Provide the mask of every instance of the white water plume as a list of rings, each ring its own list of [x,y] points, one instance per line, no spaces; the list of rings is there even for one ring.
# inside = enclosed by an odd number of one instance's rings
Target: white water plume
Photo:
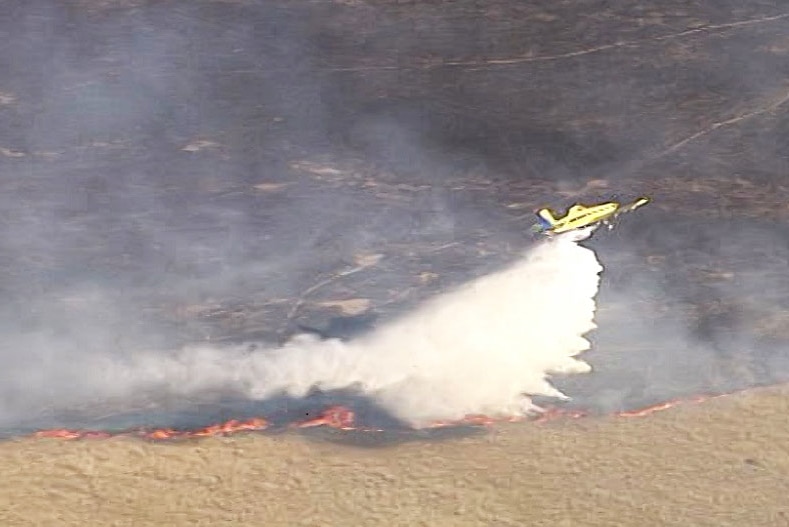
[[[602,269],[593,251],[577,244],[586,232],[538,244],[507,269],[479,278],[429,301],[404,316],[349,342],[301,335],[280,348],[245,352],[246,348],[219,348],[202,345],[185,348],[175,358],[147,355],[134,365],[137,374],[143,373],[149,380],[182,394],[229,388],[255,400],[283,394],[300,397],[316,388],[322,390],[353,388],[372,398],[393,415],[417,427],[433,421],[458,419],[470,414],[521,415],[539,410],[528,396],[566,397],[548,382],[552,374],[588,373],[591,366],[575,357],[590,347],[584,335],[594,328],[595,298]]]

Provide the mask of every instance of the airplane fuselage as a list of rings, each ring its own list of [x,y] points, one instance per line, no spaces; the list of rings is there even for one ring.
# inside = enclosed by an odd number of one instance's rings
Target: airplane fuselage
[[[563,218],[559,219],[551,226],[550,231],[556,234],[579,228],[585,227],[604,220],[614,215],[620,206],[617,202],[610,202],[599,205],[588,207],[580,205],[575,205],[571,207]]]
[[[536,211],[539,223],[533,226],[533,232],[542,232],[548,235],[560,234],[570,231],[588,228],[595,229],[602,224],[611,228],[614,222],[621,214],[632,211],[650,202],[649,197],[641,197],[629,204],[623,205],[616,201],[612,201],[590,206],[579,204],[572,205],[561,218],[556,217],[551,209],[543,208]]]

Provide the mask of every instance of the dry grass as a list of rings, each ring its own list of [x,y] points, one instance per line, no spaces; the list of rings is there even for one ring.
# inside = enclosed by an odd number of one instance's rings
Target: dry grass
[[[789,525],[789,444],[789,388],[775,388],[711,401],[702,405],[677,408],[642,419],[615,418],[534,425],[501,425],[485,436],[434,443],[413,443],[378,449],[357,449],[289,436],[242,436],[180,444],[151,444],[129,439],[70,442],[51,440],[23,440],[1,444],[0,519],[1,525],[327,525],[380,526],[551,525],[628,525],[735,526]]]

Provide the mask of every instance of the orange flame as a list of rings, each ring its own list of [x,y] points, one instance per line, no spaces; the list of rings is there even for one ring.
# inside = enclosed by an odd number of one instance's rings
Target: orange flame
[[[143,436],[149,439],[159,440],[170,439],[180,435],[178,431],[167,428],[162,429],[157,429],[147,433]]]
[[[118,436],[140,436],[147,439],[158,440],[164,440],[178,438],[203,437],[232,434],[245,431],[256,431],[265,430],[268,426],[268,421],[263,418],[257,417],[243,421],[233,420],[192,431],[180,431],[170,428],[164,428],[147,431],[140,430],[117,433],[112,433],[103,431],[89,430],[54,429],[35,432],[31,437],[40,438],[73,439],[100,439]]]
[[[78,438],[82,436],[82,432],[74,430],[62,429],[53,429],[49,430],[45,430],[39,431],[33,434],[34,437],[41,438],[73,439]]]
[[[294,423],[293,427],[304,428],[319,426],[327,426],[333,428],[345,430],[352,430],[356,428],[354,426],[355,416],[354,412],[347,408],[342,406],[332,406],[323,411],[318,417],[304,421]]]
[[[191,436],[200,437],[231,434],[243,431],[258,431],[268,428],[268,420],[258,417],[249,419],[245,421],[232,420],[216,425],[209,426],[191,433]]]
[[[151,431],[145,434],[144,437],[155,440],[182,438],[205,437],[233,434],[246,431],[256,431],[265,430],[269,424],[266,419],[260,417],[256,417],[241,421],[233,419],[228,421],[196,430],[188,431],[179,431],[167,428],[159,429]]]
[[[36,438],[75,439],[100,439],[123,435],[141,437],[152,440],[165,440],[179,438],[207,437],[233,434],[243,432],[266,430],[269,426],[269,421],[261,416],[244,420],[231,420],[192,431],[180,431],[169,428],[163,428],[151,430],[136,430],[118,433],[93,430],[54,429],[37,431],[31,435]],[[323,426],[346,431],[352,430],[365,432],[384,431],[379,429],[359,427],[355,425],[356,414],[345,406],[332,406],[327,408],[318,417],[290,424],[295,428],[306,428]],[[712,399],[726,396],[730,394],[701,395],[686,399],[671,400],[636,410],[622,411],[612,414],[618,417],[642,417],[683,404],[699,403]],[[435,421],[428,428],[437,428],[463,425],[482,426],[489,426],[498,422],[516,422],[526,419],[520,416],[500,418],[494,418],[484,415],[468,415],[461,419],[453,421]],[[587,412],[579,410],[566,410],[554,407],[545,409],[540,415],[529,421],[536,423],[544,423],[561,419],[576,419],[590,416]]]
[[[686,399],[675,399],[660,403],[637,410],[627,411],[622,411],[615,414],[616,416],[623,417],[641,417],[660,411],[685,404],[696,404],[704,402],[708,400],[729,396],[732,393],[723,393],[725,394],[709,395],[699,395]]]
[[[617,412],[615,415],[621,417],[641,417],[660,411],[664,410],[683,404],[684,401],[677,400],[673,401],[669,401],[660,403],[637,410]]]
[[[499,419],[484,415],[475,414],[471,414],[457,420],[441,420],[432,422],[427,428],[439,428],[468,425],[475,426],[489,426],[501,421],[508,421],[510,422],[520,420],[523,418],[515,417],[510,417]]]

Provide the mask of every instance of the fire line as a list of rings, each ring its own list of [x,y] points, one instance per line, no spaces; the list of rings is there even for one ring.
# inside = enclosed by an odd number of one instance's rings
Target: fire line
[[[145,429],[136,429],[113,433],[99,430],[51,429],[38,431],[28,436],[36,438],[50,438],[67,440],[82,439],[104,439],[123,436],[140,438],[157,441],[178,439],[227,436],[243,432],[260,432],[270,428],[270,423],[265,417],[256,417],[245,420],[229,420],[225,422],[193,430],[176,430],[171,428]],[[558,420],[577,419],[591,416],[590,413],[579,410],[565,410],[558,408],[547,408],[537,416],[532,418],[517,417],[495,418],[483,415],[470,415],[456,421],[436,421],[427,428],[440,428],[458,426],[489,426],[501,422],[516,422],[526,420],[539,424]],[[346,431],[373,432],[383,432],[383,429],[361,427],[356,425],[356,415],[352,410],[343,406],[330,406],[314,418],[292,423],[287,427],[300,429],[324,426],[330,428]],[[678,406],[688,404],[696,404],[712,399],[732,395],[732,392],[715,395],[702,395],[686,399],[677,399],[634,410],[615,412],[613,416],[627,418],[642,417]]]

